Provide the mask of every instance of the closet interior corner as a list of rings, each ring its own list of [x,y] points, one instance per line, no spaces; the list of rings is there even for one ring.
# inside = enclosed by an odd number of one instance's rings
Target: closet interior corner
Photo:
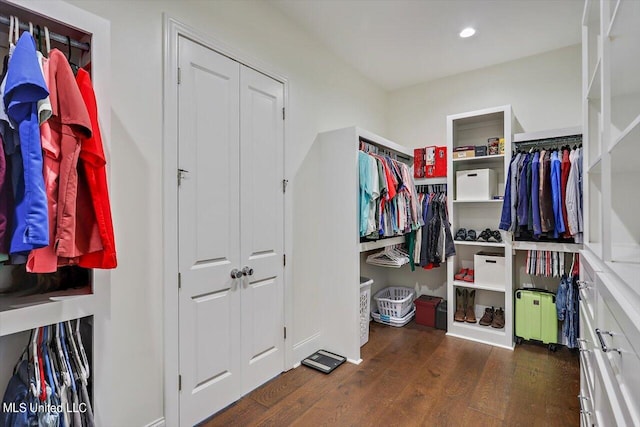
[[[57,423],[64,417],[66,425],[108,425],[110,418],[108,403],[112,388],[111,376],[110,308],[111,304],[110,269],[115,267],[115,251],[107,186],[109,164],[101,162],[109,152],[109,104],[100,96],[108,90],[110,33],[108,21],[63,2],[2,1],[0,5],[0,55],[4,58],[2,96],[11,98],[13,103],[3,101],[2,133],[3,157],[15,172],[19,163],[30,186],[39,179],[44,182],[42,194],[46,240],[35,243],[27,250],[18,244],[11,228],[3,229],[3,239],[10,239],[0,266],[0,392],[4,396],[1,425],[13,425],[21,419]],[[48,94],[39,105],[38,140],[27,140],[22,131],[22,119],[12,109],[17,95],[23,86],[14,83],[20,73],[28,74],[32,59],[41,72],[39,80]],[[73,139],[65,140],[65,150],[75,150],[77,158],[61,167],[55,155],[46,156],[62,145],[62,128],[70,118],[79,122],[81,116],[85,134],[72,123]],[[4,184],[2,206],[12,216],[9,225],[20,227],[19,213],[14,218],[12,209],[23,200],[16,196],[18,175],[3,176]],[[26,153],[27,145],[42,153],[37,164],[27,165],[16,153]],[[58,220],[67,206],[59,202],[65,196],[69,207],[77,221],[63,226]],[[62,110],[71,103],[76,109],[63,118]],[[70,192],[57,191],[59,178]],[[26,398],[18,393],[30,380]],[[66,232],[71,233],[72,248],[66,246]],[[37,167],[41,168],[39,177],[27,176]],[[3,199],[6,191],[11,192],[11,199]],[[15,148],[9,141],[19,141],[19,148]],[[96,218],[105,214],[99,226]]]

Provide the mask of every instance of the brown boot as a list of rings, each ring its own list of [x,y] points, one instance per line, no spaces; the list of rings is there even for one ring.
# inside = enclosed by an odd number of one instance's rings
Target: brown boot
[[[495,311],[495,312],[493,320],[491,324],[491,327],[501,329],[499,328],[504,328],[505,324],[505,316],[504,311],[501,307]]]
[[[478,325],[485,326],[489,326],[492,324],[494,317],[494,310],[492,306],[492,308],[486,307],[485,310],[484,314],[480,320]]]
[[[475,296],[476,290],[469,290],[467,295],[466,302],[465,318],[466,322],[471,323],[476,323],[477,321],[475,314]]]
[[[465,312],[467,293],[467,289],[461,290],[463,289],[456,288],[456,311],[454,315],[454,321],[461,322],[465,322]]]

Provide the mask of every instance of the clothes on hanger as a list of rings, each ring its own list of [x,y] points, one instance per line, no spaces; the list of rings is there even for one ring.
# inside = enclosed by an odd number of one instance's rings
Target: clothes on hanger
[[[30,32],[24,32],[13,46],[15,33],[9,36],[10,45],[7,72],[0,86],[0,139],[2,143],[0,159],[0,253],[9,254],[12,264],[25,264],[29,273],[53,273],[61,266],[78,265],[88,268],[114,268],[117,264],[112,221],[106,176],[106,160],[99,129],[95,96],[88,73],[81,69],[74,75],[67,57],[57,49],[49,50],[49,39],[46,40],[48,59],[36,50],[36,43]]]
[[[91,401],[87,390],[89,372],[85,367],[77,348],[84,348],[81,335],[72,333],[72,321],[49,326],[41,327],[33,330],[28,344],[21,356],[14,370],[14,374],[5,391],[2,404],[4,409],[0,413],[0,427],[54,426],[65,427],[95,427]],[[76,321],[76,329],[80,320]]]
[[[413,245],[414,251],[412,255],[413,263],[426,269],[430,269],[437,267],[449,257],[455,255],[455,248],[451,231],[451,226],[448,215],[446,187],[436,188],[438,192],[420,193],[418,197],[422,211],[424,226],[415,234],[417,244]],[[428,186],[426,190],[431,190]],[[424,187],[419,189],[423,191]],[[411,248],[411,244],[407,245]]]
[[[565,274],[565,252],[536,250],[527,250],[526,265],[525,270],[527,274],[534,276],[549,277],[561,277],[561,275]]]
[[[567,275],[563,273],[556,297],[557,319],[563,322],[562,329],[562,334],[567,340],[567,348],[578,348],[579,318],[579,297],[578,282],[579,276],[576,274]]]
[[[560,148],[544,149],[527,152],[516,152],[512,158],[505,183],[505,192],[499,228],[513,233],[516,240],[572,240],[576,243],[583,243],[582,194],[582,146],[571,149],[568,145]]]
[[[359,188],[360,192],[359,205],[359,214],[360,236],[369,239],[375,240],[380,238],[406,234],[422,226],[422,215],[418,201],[412,174],[408,165],[400,161],[392,159],[389,155],[382,155],[361,150],[376,146],[362,142],[358,160],[359,166]]]

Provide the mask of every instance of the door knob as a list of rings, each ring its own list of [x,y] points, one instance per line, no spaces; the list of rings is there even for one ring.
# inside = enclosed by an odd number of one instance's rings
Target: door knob
[[[248,266],[245,266],[242,270],[242,274],[246,276],[252,276],[254,271],[252,270],[254,269]]]
[[[232,279],[238,279],[242,277],[243,276],[243,272],[237,269],[233,269],[230,274]]]

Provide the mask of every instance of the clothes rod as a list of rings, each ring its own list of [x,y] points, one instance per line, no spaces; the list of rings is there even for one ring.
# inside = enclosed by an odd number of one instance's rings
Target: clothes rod
[[[575,135],[551,138],[536,140],[525,141],[513,142],[513,145],[520,149],[524,147],[529,147],[551,145],[570,145],[574,143],[582,143],[582,134]]]
[[[80,49],[84,51],[90,51],[90,43],[80,42],[76,40],[70,39],[69,38],[71,46]],[[68,37],[49,31],[49,35],[50,39],[66,45],[68,44]],[[9,17],[0,14],[0,23],[8,26],[10,25],[10,21]],[[20,22],[20,29],[28,31],[30,27],[29,27],[28,23]],[[35,24],[33,27],[35,32]]]

